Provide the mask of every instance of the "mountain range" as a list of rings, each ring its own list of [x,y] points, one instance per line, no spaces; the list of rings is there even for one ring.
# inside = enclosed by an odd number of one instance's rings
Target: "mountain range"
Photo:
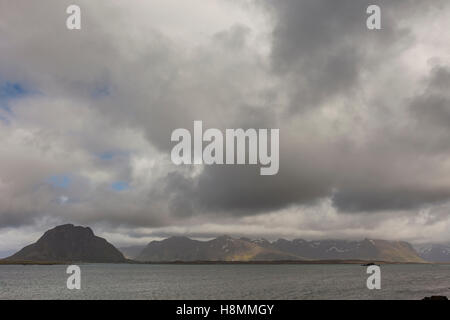
[[[288,240],[282,239],[272,242],[264,239],[252,240],[245,238],[238,239],[227,236],[222,236],[209,241],[203,241],[193,240],[186,237],[173,237],[160,241],[151,241],[135,259],[140,261],[241,261],[301,260],[370,260],[392,262],[415,262],[420,263],[425,262],[409,243],[400,241],[373,240],[367,239],[360,241],[330,240],[314,241],[307,241],[302,239]]]
[[[450,244],[427,244],[423,245],[419,245],[415,246],[416,253],[417,251],[419,255],[419,256],[423,258],[424,260],[432,262],[450,262]]]
[[[321,240],[309,241],[301,239],[268,241],[264,239],[253,240],[246,238],[235,238],[228,236],[223,236],[207,241],[194,240],[187,237],[174,236],[160,241],[153,241],[145,246],[135,246],[116,249],[113,245],[103,238],[96,236],[90,228],[66,224],[54,228],[45,232],[41,238],[0,262],[4,263],[23,262],[101,262],[110,263],[133,262],[172,262],[219,261],[240,261],[244,262],[259,261],[315,261],[322,260],[345,261],[355,260],[416,263],[433,262],[450,262],[450,245],[425,245],[413,247],[409,242],[366,239],[360,241],[338,240]]]

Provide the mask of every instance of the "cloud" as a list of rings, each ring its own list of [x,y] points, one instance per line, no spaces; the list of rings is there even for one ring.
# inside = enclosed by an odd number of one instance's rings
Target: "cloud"
[[[218,0],[185,4],[175,1],[78,1],[82,11],[82,30],[70,31],[65,28],[65,9],[71,2],[47,0],[39,3],[16,1],[1,4],[0,25],[2,36],[0,63],[0,156],[0,229],[42,228],[56,223],[71,222],[95,226],[100,231],[130,242],[135,228],[144,228],[143,238],[190,232],[203,237],[234,230],[250,235],[332,237],[361,237],[365,234],[387,238],[398,227],[405,231],[395,233],[415,241],[428,239],[445,240],[449,218],[445,211],[450,195],[448,138],[450,65],[448,38],[450,11],[447,1],[379,1],[382,11],[382,30],[376,31],[366,29],[368,1],[294,0],[241,2]],[[177,128],[192,128],[193,120],[201,120],[207,128],[280,128],[280,170],[276,176],[259,176],[259,166],[175,166],[170,162],[171,132]]]

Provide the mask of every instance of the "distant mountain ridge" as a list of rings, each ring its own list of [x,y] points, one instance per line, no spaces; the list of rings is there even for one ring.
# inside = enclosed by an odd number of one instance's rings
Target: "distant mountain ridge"
[[[365,239],[361,241],[333,240],[308,241],[301,239],[296,239],[292,241],[281,239],[267,245],[292,254],[298,254],[313,260],[334,259],[350,259],[373,260],[395,262],[425,262],[417,254],[413,247],[409,243],[402,241],[393,241],[369,239]]]
[[[130,261],[124,257],[142,262],[171,262],[180,261],[184,262],[201,261],[308,261],[325,260],[332,261],[367,260],[374,261],[423,263],[428,261],[433,262],[450,262],[450,245],[430,245],[416,247],[417,252],[409,242],[366,239],[359,241],[337,240],[323,240],[309,241],[301,239],[268,241],[264,239],[233,238],[228,236],[223,236],[207,241],[194,240],[186,237],[175,236],[159,241],[152,241],[146,246],[135,246],[124,248],[120,251],[107,241],[95,235],[90,228],[66,224],[54,228],[45,232],[37,242],[27,246],[9,257],[0,261],[4,263],[19,262],[84,262],[117,263]]]
[[[415,246],[415,250],[417,251],[419,256],[425,260],[431,262],[450,262],[450,244],[426,244],[420,245]]]
[[[263,261],[268,260],[298,260],[303,258],[288,253],[282,252],[276,249],[265,248],[246,240],[240,239],[236,239],[226,236],[222,236],[209,241],[201,241],[195,240],[185,237],[173,237],[160,241],[151,241],[135,259],[139,261],[199,261],[203,260],[220,261],[254,261],[259,260]]]
[[[425,262],[409,243],[401,241],[372,240],[368,239],[360,241],[332,240],[311,241],[296,239],[291,241],[282,239],[272,242],[264,239],[252,240],[245,238],[236,239],[228,236],[224,236],[208,241],[199,241],[184,237],[171,237],[161,241],[151,241],[135,259],[139,261],[150,261],[154,262],[163,261],[254,261],[293,260],[371,260],[391,262],[414,262],[421,263]]]
[[[122,253],[111,244],[101,237],[95,236],[92,230],[88,227],[75,226],[71,224],[66,224],[54,228],[45,232],[44,234],[37,242],[25,247],[5,260],[10,261],[40,261],[63,262],[86,262],[113,263],[126,261]]]

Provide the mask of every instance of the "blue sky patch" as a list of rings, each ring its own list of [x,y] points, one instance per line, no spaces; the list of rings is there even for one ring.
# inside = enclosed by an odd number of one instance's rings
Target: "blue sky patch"
[[[111,188],[116,191],[123,191],[129,189],[130,187],[128,182],[121,181],[117,181],[112,183]]]
[[[107,96],[108,96],[111,94],[111,90],[109,86],[108,85],[104,85],[102,86],[98,86],[94,88],[91,93],[92,98],[101,98]]]
[[[9,100],[14,99],[16,99],[22,97],[28,93],[24,86],[19,83],[7,82],[2,82],[4,83],[0,83],[0,109],[7,110],[5,111],[11,112],[11,110],[8,104]]]
[[[5,99],[16,98],[24,95],[28,92],[27,91],[21,84],[17,83],[6,82],[0,85],[0,98],[3,99],[7,98]]]
[[[10,121],[7,117],[0,115],[0,122],[4,123],[5,125],[9,125],[10,123]]]
[[[62,174],[58,175],[54,175],[49,178],[48,181],[53,187],[62,188],[68,188],[72,180],[70,176],[66,174]]]
[[[97,156],[102,160],[111,160],[116,157],[124,157],[129,156],[129,152],[121,151],[106,151],[101,153]]]

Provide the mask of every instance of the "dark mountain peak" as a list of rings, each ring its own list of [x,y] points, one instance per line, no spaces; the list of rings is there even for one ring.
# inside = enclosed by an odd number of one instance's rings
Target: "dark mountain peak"
[[[280,238],[274,242],[274,244],[277,243],[289,243],[290,241],[283,238]]]
[[[177,242],[182,241],[195,241],[190,238],[185,236],[172,236],[164,240],[161,241]]]
[[[157,246],[166,244],[173,245],[181,244],[196,241],[184,236],[170,236],[170,237],[160,240],[153,240],[147,245],[152,246]]]
[[[192,239],[185,236],[171,236],[171,237],[161,240],[154,240],[149,243],[144,249],[145,251],[145,248],[160,247],[166,246],[167,247],[172,249],[170,250],[176,249],[180,249],[185,248],[188,246],[195,246],[195,245],[198,241]],[[144,252],[142,250],[138,256]]]
[[[220,244],[224,244],[235,241],[242,241],[244,240],[235,239],[227,235],[223,235],[209,241],[207,241],[213,245],[216,244],[216,245]]]
[[[227,235],[223,235],[218,237],[217,236],[216,240],[233,240],[233,238],[231,236]]]
[[[43,239],[47,239],[49,237],[62,237],[66,238],[71,237],[95,237],[94,233],[91,228],[87,227],[79,226],[75,226],[72,224],[66,224],[58,226],[57,226],[52,229],[46,231],[42,237],[37,241],[39,241]]]
[[[366,238],[362,241],[361,242],[362,244],[371,245],[375,245],[375,241],[374,239],[370,239]]]
[[[57,226],[52,229],[48,230],[48,231],[60,229],[68,229],[76,227],[73,224],[69,223],[67,224],[65,224]]]
[[[266,247],[271,245],[271,242],[266,239],[262,238],[258,239],[251,241],[253,243],[261,246]]]
[[[27,246],[12,256],[6,259],[18,261],[43,261],[66,262],[121,262],[126,261],[122,253],[104,239],[95,235],[90,227],[75,226],[72,224],[64,224],[56,227],[45,232],[43,236],[35,243]]]

